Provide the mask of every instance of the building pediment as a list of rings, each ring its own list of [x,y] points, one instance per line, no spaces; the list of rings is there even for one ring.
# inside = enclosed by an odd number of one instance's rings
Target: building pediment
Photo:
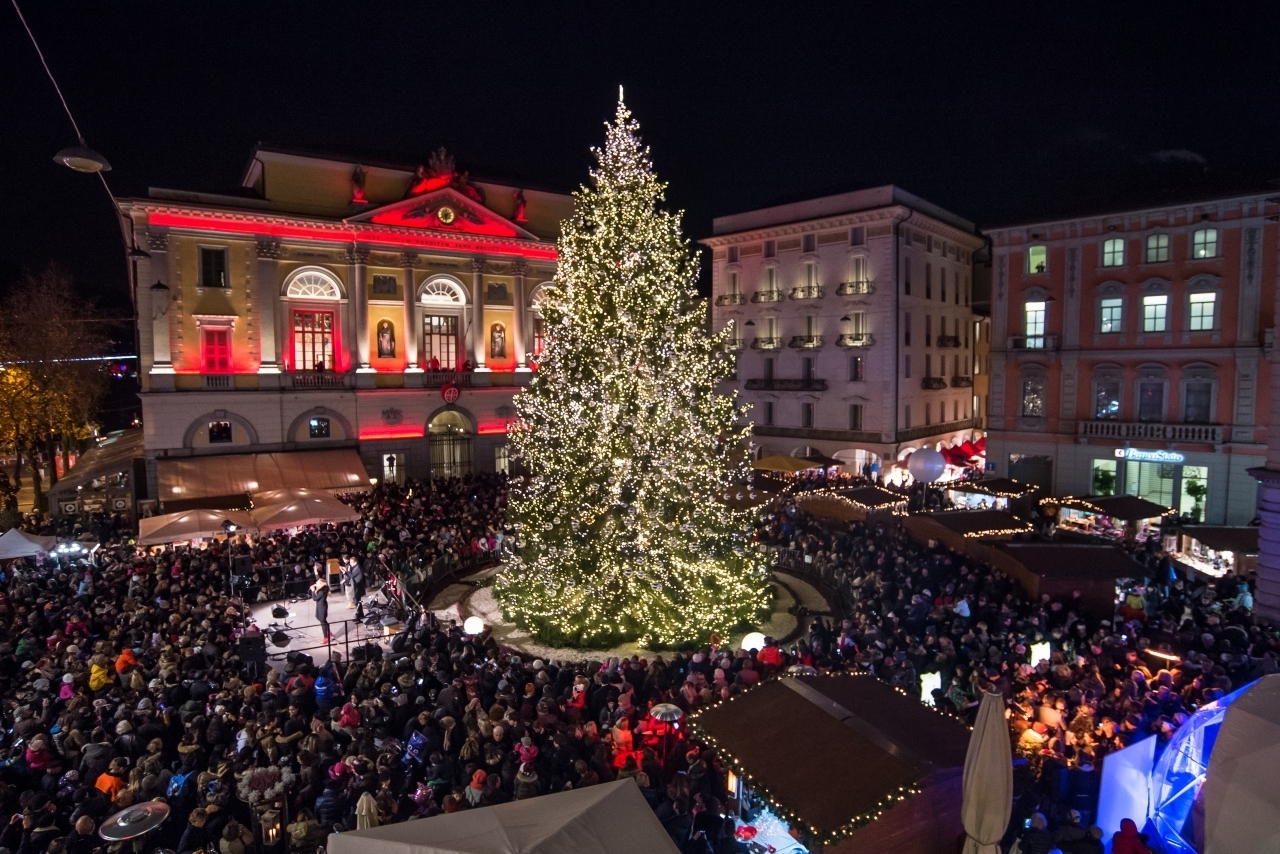
[[[430,230],[439,232],[537,240],[536,236],[451,187],[444,187],[372,210],[351,218],[350,222],[366,222],[380,225]]]

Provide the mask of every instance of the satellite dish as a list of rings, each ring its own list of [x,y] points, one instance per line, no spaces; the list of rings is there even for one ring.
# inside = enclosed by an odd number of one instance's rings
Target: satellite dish
[[[931,483],[936,481],[941,477],[945,470],[946,463],[943,455],[934,449],[925,448],[915,452],[909,457],[907,467],[909,472],[915,480],[924,483]]]

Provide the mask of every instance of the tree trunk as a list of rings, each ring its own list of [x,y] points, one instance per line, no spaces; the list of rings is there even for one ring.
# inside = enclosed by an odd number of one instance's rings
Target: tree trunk
[[[65,434],[62,435],[61,443],[64,478],[71,468],[70,457],[70,438]]]
[[[43,511],[45,506],[42,477],[41,477],[39,456],[37,451],[39,446],[37,442],[33,442],[30,449],[33,475],[33,493],[34,491],[33,509],[38,512]]]
[[[15,458],[13,481],[15,495],[21,490],[22,484],[23,453],[22,449],[23,447],[21,433],[16,433],[14,442]]]
[[[58,480],[57,467],[57,443],[53,433],[45,438],[45,456],[47,460],[47,464],[49,479],[49,489],[55,486]]]

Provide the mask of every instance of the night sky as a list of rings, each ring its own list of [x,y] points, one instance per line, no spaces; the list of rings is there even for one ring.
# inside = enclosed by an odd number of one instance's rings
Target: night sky
[[[1280,4],[1128,4],[883,4],[543,3],[107,2],[24,0],[24,10],[91,146],[112,161],[108,180],[120,196],[144,194],[148,185],[218,192],[237,187],[252,145],[260,140],[302,147],[344,146],[418,162],[444,144],[473,175],[515,179],[529,186],[571,190],[583,180],[622,83],[674,206],[686,210],[689,236],[707,236],[713,216],[891,181],[984,226],[1227,191],[1271,189],[1280,177]],[[118,232],[97,179],[68,171],[50,159],[75,136],[11,6],[0,6],[0,186],[4,187],[0,287],[10,286],[24,268],[59,260],[105,308],[127,317],[127,292]]]

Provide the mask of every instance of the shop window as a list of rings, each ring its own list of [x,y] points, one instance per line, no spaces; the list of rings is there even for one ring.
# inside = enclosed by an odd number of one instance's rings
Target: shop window
[[[1030,349],[1040,349],[1045,347],[1046,307],[1046,301],[1026,302],[1024,306],[1025,330],[1025,348]]]
[[[1046,383],[1044,377],[1033,376],[1023,378],[1021,392],[1021,413],[1023,417],[1039,418],[1044,416],[1045,402],[1045,391]]]
[[[1203,521],[1208,489],[1208,467],[1202,466],[1182,465],[1182,491],[1177,508],[1180,515],[1189,516],[1196,521]]]
[[[1207,228],[1194,231],[1192,241],[1192,257],[1196,259],[1215,258],[1218,254],[1218,230],[1214,228]]]
[[[383,483],[403,484],[406,478],[405,463],[405,453],[382,453],[382,459]]]
[[[327,311],[294,311],[293,316],[293,331],[294,369],[301,371],[313,370],[322,371],[335,369],[334,356],[334,313]]]
[[[209,374],[230,373],[232,369],[231,356],[231,329],[223,327],[206,327],[201,329],[201,358],[202,372]]]
[[[1095,396],[1094,419],[1118,419],[1120,415],[1121,401],[1120,402],[1121,384],[1120,378],[1107,378],[1095,379]]]
[[[504,444],[495,449],[495,471],[504,474],[509,474],[510,464],[510,447]]]
[[[1212,331],[1215,327],[1216,293],[1202,293],[1189,294],[1189,327],[1191,331]]]
[[[1091,490],[1093,495],[1100,496],[1110,496],[1115,494],[1117,470],[1117,461],[1113,459],[1094,459],[1092,467]]]
[[[1028,265],[1027,272],[1031,274],[1039,274],[1047,272],[1047,247],[1043,245],[1035,245],[1028,248]]]
[[[1138,415],[1141,422],[1160,422],[1164,420],[1164,395],[1165,383],[1161,380],[1140,381],[1138,390],[1139,396]]]
[[[1143,331],[1149,333],[1167,331],[1167,317],[1168,295],[1150,295],[1143,298]]]
[[[200,269],[199,274],[199,288],[228,288],[227,275],[227,249],[221,248],[199,247],[199,254]]]
[[[849,369],[849,380],[859,382],[864,380],[864,366],[863,357],[859,356],[854,356],[850,358]]]
[[[308,420],[309,439],[327,439],[331,438],[331,423],[329,418],[315,417]]]
[[[1123,299],[1119,298],[1108,298],[1101,300],[1100,309],[1101,320],[1100,325],[1100,332],[1104,334],[1118,333],[1122,331],[1122,321]]]
[[[1124,239],[1120,238],[1112,238],[1104,241],[1103,246],[1103,267],[1118,267],[1124,265]]]
[[[229,443],[233,442],[233,431],[232,422],[220,420],[218,421],[212,421],[208,423],[208,440],[210,444]]]
[[[1174,507],[1174,481],[1177,467],[1172,464],[1130,461],[1126,461],[1124,480],[1126,494],[1134,495],[1167,507]]]
[[[1184,422],[1188,423],[1199,424],[1212,423],[1212,381],[1190,381],[1185,384]]]
[[[849,431],[861,431],[863,428],[863,404],[849,404]]]

